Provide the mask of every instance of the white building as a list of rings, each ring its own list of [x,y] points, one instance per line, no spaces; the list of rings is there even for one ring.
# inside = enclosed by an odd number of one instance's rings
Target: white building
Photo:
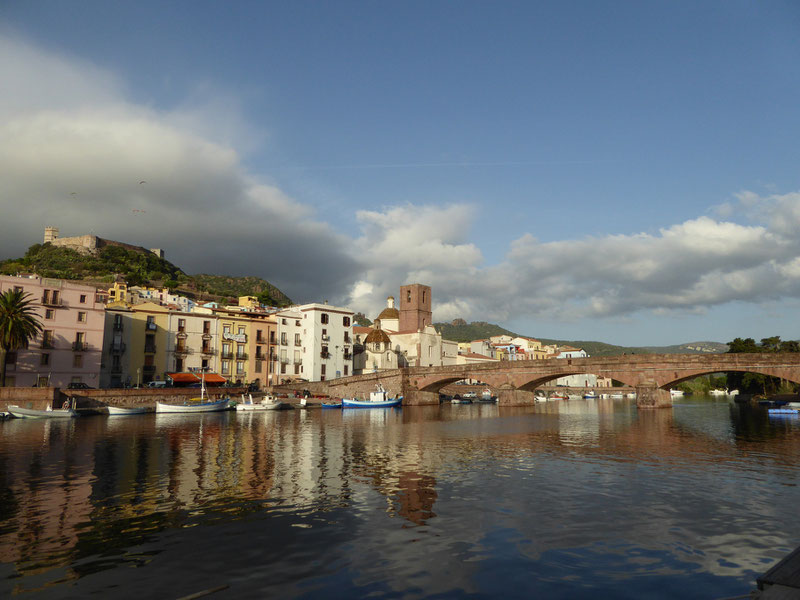
[[[560,378],[556,380],[556,386],[577,387],[597,387],[597,376],[592,374],[577,374]],[[582,349],[566,346],[558,347],[558,352],[555,357],[559,359],[578,358],[582,358],[590,356]]]
[[[277,384],[290,379],[303,379],[309,381],[322,381],[353,375],[353,344],[352,323],[354,313],[348,309],[324,304],[313,303],[293,307],[276,313],[278,350],[274,358],[275,363],[273,383]]]

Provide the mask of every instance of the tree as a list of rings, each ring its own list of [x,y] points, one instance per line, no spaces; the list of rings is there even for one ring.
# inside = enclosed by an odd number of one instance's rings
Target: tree
[[[6,383],[6,373],[7,369],[6,358],[9,352],[28,347],[28,343],[41,331],[42,327],[28,297],[21,289],[9,290],[0,296],[0,386],[5,387]]]

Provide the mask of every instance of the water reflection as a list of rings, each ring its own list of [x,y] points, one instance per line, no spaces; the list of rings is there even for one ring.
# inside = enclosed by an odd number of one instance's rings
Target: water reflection
[[[346,549],[354,540],[380,554],[380,542],[419,543],[467,579],[487,575],[501,556],[525,572],[559,564],[549,575],[541,571],[541,582],[556,581],[567,559],[599,578],[627,577],[696,571],[746,581],[763,569],[762,558],[784,552],[791,535],[800,536],[800,526],[776,532],[774,519],[781,519],[781,504],[800,500],[796,485],[800,467],[800,429],[797,420],[772,420],[761,408],[703,400],[685,400],[672,410],[638,411],[632,401],[599,399],[545,403],[534,407],[508,408],[482,404],[357,411],[306,410],[74,419],[66,422],[14,420],[0,424],[0,561],[9,591],[44,590],[120,567],[161,568],[171,560],[162,536],[170,531],[179,544],[206,544],[189,530],[211,531],[221,527],[237,542],[237,552],[267,552],[247,537],[261,531],[256,522],[269,521],[270,531],[282,531],[282,548],[320,563],[322,541]],[[428,591],[443,585],[429,566],[416,561],[418,547],[409,557],[395,552],[381,575],[356,558],[346,558],[345,565],[390,587],[403,577],[423,579]],[[482,591],[479,583],[458,592]],[[322,590],[328,585],[324,579],[313,579]]]

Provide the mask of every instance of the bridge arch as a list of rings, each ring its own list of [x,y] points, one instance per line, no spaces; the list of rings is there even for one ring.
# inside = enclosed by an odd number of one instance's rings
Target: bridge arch
[[[680,383],[691,380],[695,378],[709,375],[730,373],[733,372],[758,374],[768,376],[777,377],[800,385],[800,374],[787,373],[782,369],[777,369],[773,367],[758,367],[754,366],[747,368],[726,368],[723,370],[717,370],[699,369],[695,371],[682,373],[680,377],[660,384],[661,389],[668,389]]]

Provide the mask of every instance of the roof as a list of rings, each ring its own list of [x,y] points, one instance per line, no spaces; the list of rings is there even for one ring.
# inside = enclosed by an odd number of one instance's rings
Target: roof
[[[201,377],[194,373],[188,372],[190,373],[167,373],[167,375],[174,383],[196,383],[201,381]],[[228,380],[224,377],[215,373],[206,373],[203,378],[206,383],[224,383]]]
[[[353,334],[366,334],[370,333],[373,329],[372,327],[359,326],[355,325],[353,327]]]
[[[387,307],[382,311],[377,318],[378,320],[389,319],[399,319],[399,310],[395,308]]]
[[[379,329],[374,329],[369,333],[363,343],[377,343],[375,342],[391,343],[391,340],[387,334],[383,330]]]
[[[498,360],[492,358],[488,356],[482,355],[483,354],[468,352],[470,353],[465,353],[460,356],[462,356],[468,358],[475,359],[494,360]]]

